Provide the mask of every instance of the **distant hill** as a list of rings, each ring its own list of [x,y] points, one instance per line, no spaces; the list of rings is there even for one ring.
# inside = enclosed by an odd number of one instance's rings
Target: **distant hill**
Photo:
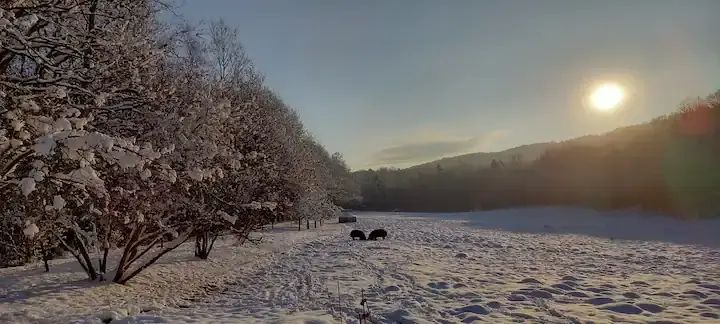
[[[667,118],[664,116],[659,117],[648,123],[621,127],[604,134],[587,135],[559,142],[546,142],[524,145],[497,152],[479,152],[444,158],[437,160],[409,167],[404,170],[410,170],[417,171],[433,169],[439,165],[445,169],[451,169],[461,167],[472,167],[489,166],[493,159],[509,162],[514,155],[520,155],[523,162],[530,162],[539,158],[548,150],[568,145],[598,146],[632,140],[633,138],[646,135],[653,131],[652,124]]]
[[[592,134],[557,142],[544,142],[524,145],[497,152],[479,152],[444,158],[430,162],[408,167],[400,170],[414,172],[430,170],[435,170],[438,165],[447,170],[466,167],[470,168],[485,167],[489,166],[493,160],[500,160],[506,163],[511,161],[512,157],[516,155],[520,155],[523,162],[531,162],[539,158],[547,151],[566,146],[601,146],[611,144],[616,145],[625,142],[631,142],[635,139],[650,136],[658,131],[661,127],[653,127],[654,124],[662,124],[669,116],[660,116],[646,123],[621,127],[615,129],[603,134]],[[367,170],[356,170],[354,174],[364,174]],[[379,170],[399,170],[395,168],[379,168]]]
[[[436,168],[438,164],[443,168],[449,169],[466,166],[468,167],[489,166],[493,160],[501,160],[506,162],[516,155],[520,155],[523,161],[532,161],[540,157],[549,149],[558,145],[558,142],[548,142],[544,143],[539,143],[524,145],[498,152],[482,152],[466,154],[452,157],[449,157],[418,165],[406,168],[416,170],[423,169]]]

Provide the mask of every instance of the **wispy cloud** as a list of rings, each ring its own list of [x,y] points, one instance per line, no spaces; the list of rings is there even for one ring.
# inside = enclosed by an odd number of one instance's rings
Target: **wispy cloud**
[[[372,162],[375,166],[388,165],[408,164],[428,162],[440,158],[474,152],[485,149],[491,145],[496,140],[507,133],[506,131],[494,131],[481,136],[458,139],[435,139],[418,142],[409,143],[385,148],[375,152],[372,157]]]

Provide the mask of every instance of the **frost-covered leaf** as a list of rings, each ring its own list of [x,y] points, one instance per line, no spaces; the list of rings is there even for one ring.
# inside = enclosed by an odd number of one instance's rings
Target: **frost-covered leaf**
[[[35,237],[40,231],[38,227],[35,223],[30,223],[32,224],[27,225],[23,230],[24,235],[29,238],[31,239]]]
[[[39,138],[37,142],[32,148],[37,154],[44,155],[50,155],[57,145],[55,138],[51,135],[45,135]]]
[[[147,180],[152,176],[152,172],[148,169],[144,169],[140,174],[141,179],[143,180]]]
[[[28,196],[36,189],[36,183],[35,179],[31,178],[27,177],[29,178],[24,178],[20,181],[19,185],[23,195],[27,197]]]
[[[223,211],[218,211],[217,214],[225,220],[231,224],[235,224],[238,218],[236,216],[232,216]]]
[[[66,206],[66,201],[59,195],[55,195],[53,198],[53,209],[56,210],[60,211],[61,210]]]

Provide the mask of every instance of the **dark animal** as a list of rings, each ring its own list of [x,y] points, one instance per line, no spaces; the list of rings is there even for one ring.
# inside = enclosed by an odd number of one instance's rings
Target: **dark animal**
[[[357,238],[360,240],[366,240],[366,237],[364,232],[360,230],[352,230],[350,233],[351,238],[354,240]]]
[[[368,237],[368,240],[376,240],[381,237],[381,238],[385,239],[387,235],[387,232],[383,229],[376,229],[371,232]]]

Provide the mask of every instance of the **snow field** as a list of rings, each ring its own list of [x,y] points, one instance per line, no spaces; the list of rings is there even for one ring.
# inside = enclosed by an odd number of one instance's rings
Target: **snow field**
[[[294,248],[223,293],[209,297],[183,310],[164,309],[153,318],[145,318],[143,323],[323,323],[356,323],[361,291],[365,291],[374,323],[495,323],[516,322],[539,323],[710,323],[718,320],[720,312],[720,251],[704,247],[655,242],[613,240],[572,234],[532,234],[470,228],[462,221],[375,214],[360,214],[358,223],[343,224],[341,233]],[[386,241],[351,241],[348,235],[351,229],[368,231],[384,227],[390,235]]]
[[[524,233],[478,228],[462,219],[359,212],[357,223],[327,225],[321,229],[297,232],[292,223],[267,234],[267,240],[258,247],[237,247],[225,240],[209,261],[194,261],[190,250],[178,251],[127,285],[74,286],[60,273],[43,276],[39,270],[5,269],[3,283],[22,277],[25,283],[14,284],[16,296],[26,295],[6,305],[0,298],[0,322],[26,323],[99,323],[102,316],[115,315],[114,323],[356,323],[362,290],[367,298],[374,323],[655,323],[715,323],[720,321],[720,249],[697,245],[684,245],[654,241],[634,241],[574,234],[544,233]],[[368,232],[377,228],[387,229],[388,239],[375,241],[352,241],[348,234],[353,228]],[[41,287],[51,292],[41,293],[32,287]],[[28,275],[21,271],[38,271]]]

